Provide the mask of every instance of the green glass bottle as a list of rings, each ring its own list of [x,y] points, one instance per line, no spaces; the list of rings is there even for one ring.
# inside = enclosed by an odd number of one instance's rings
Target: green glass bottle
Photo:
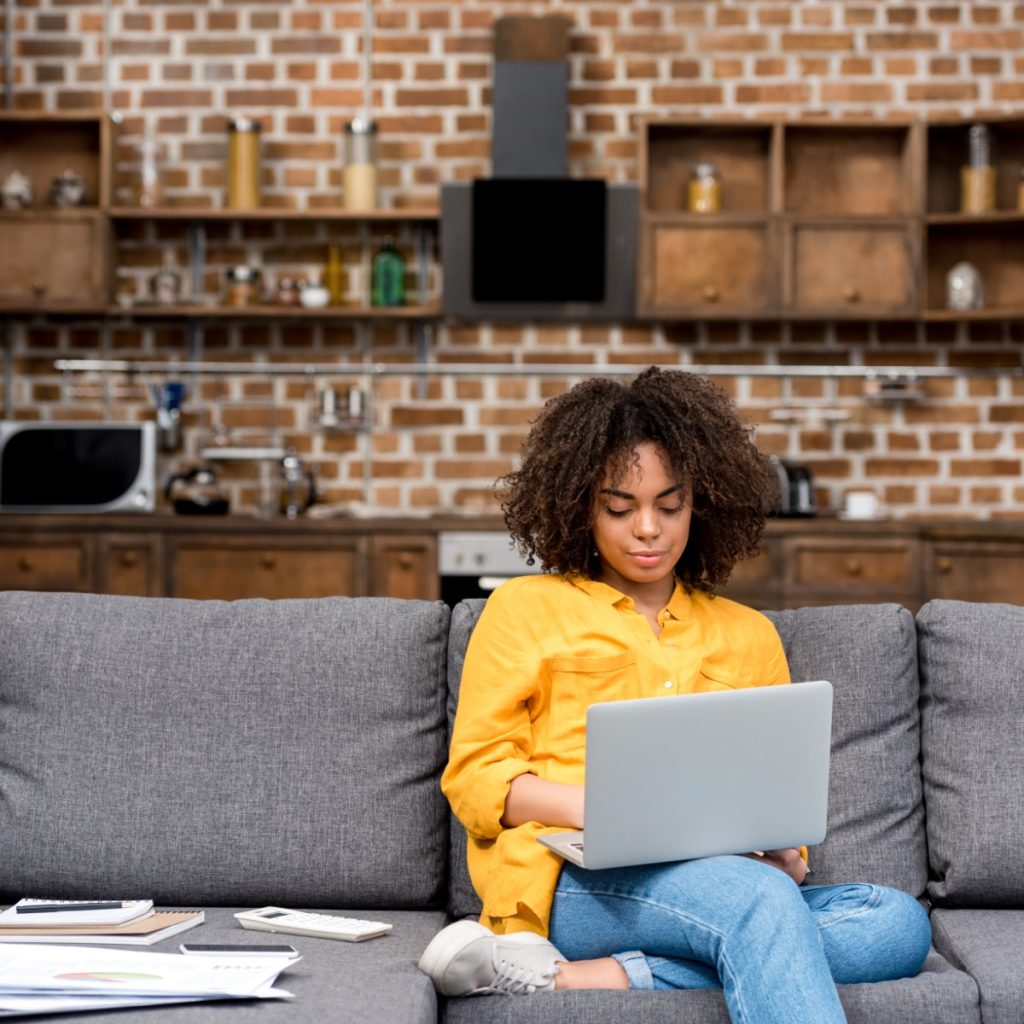
[[[395,307],[404,305],[404,290],[405,260],[395,247],[394,240],[388,237],[381,249],[375,255],[372,268],[372,307]]]

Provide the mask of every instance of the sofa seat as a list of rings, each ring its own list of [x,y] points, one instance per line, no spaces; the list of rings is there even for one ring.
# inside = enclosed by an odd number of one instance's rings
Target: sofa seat
[[[330,909],[324,912],[390,922],[395,926],[387,936],[359,943],[299,936],[243,931],[231,915],[248,907],[207,909],[204,924],[149,947],[120,947],[129,950],[177,953],[180,943],[288,942],[298,950],[302,958],[280,975],[276,986],[294,994],[294,1001],[259,1000],[215,1002],[150,1009],[134,1009],[70,1015],[61,1019],[91,1024],[170,1024],[186,1021],[191,1024],[272,1024],[306,1022],[318,1024],[349,1024],[356,1021],[378,1024],[436,1024],[438,1011],[437,999],[430,981],[415,965],[424,947],[445,922],[443,911],[352,910]]]
[[[684,992],[595,991],[564,993],[541,993],[530,996],[470,998],[443,1001],[442,1018],[445,1024],[620,1024],[625,1021],[647,1024],[730,1024],[720,990],[697,990]],[[978,1005],[978,990],[973,980],[933,950],[920,974],[915,978],[879,984],[839,986],[839,993],[850,1024],[981,1024]]]
[[[984,1024],[1024,1024],[1024,910],[968,910],[936,909],[932,915],[934,942],[951,963],[971,974],[980,989],[981,1018]]]

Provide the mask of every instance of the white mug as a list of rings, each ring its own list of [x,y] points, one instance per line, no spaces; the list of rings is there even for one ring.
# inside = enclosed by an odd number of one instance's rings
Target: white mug
[[[880,503],[877,495],[871,491],[851,491],[846,494],[844,513],[847,518],[856,519],[869,519],[876,518],[880,512]]]

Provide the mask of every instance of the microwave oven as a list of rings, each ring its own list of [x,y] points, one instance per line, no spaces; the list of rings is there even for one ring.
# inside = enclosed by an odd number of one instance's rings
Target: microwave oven
[[[0,426],[0,512],[77,512],[153,511],[155,507],[155,424],[151,422],[135,423],[65,422],[27,422],[1,421]]]

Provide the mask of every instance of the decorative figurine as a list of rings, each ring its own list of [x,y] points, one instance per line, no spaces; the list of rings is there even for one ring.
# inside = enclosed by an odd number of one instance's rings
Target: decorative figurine
[[[5,210],[21,210],[31,208],[33,200],[34,192],[31,180],[24,174],[17,170],[13,170],[4,180],[2,186],[2,205]]]
[[[946,279],[946,303],[948,309],[959,312],[971,312],[984,308],[984,292],[980,273],[971,263],[963,261],[956,264],[949,272]]]
[[[85,198],[85,182],[81,176],[69,169],[52,181],[50,192],[50,200],[53,206],[60,208],[70,208],[83,205]]]

